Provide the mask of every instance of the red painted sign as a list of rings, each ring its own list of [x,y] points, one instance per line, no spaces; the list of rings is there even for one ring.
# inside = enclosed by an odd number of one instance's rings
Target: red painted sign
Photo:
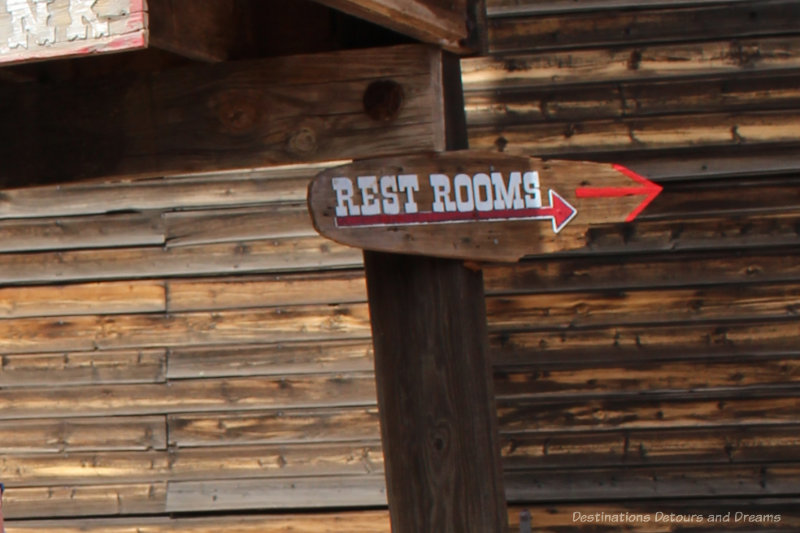
[[[558,251],[583,247],[578,237],[584,234],[587,225],[614,222],[631,222],[660,193],[661,187],[622,166],[579,162],[545,161],[499,154],[463,151],[410,157],[364,161],[322,172],[310,187],[309,202],[315,224],[320,233],[334,240],[368,249],[460,258],[505,260],[543,251]]]

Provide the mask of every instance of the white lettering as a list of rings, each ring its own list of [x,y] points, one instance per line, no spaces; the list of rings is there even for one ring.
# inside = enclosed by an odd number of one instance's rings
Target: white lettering
[[[473,181],[473,189],[475,206],[478,211],[491,211],[494,206],[492,188],[492,183],[489,175],[482,173],[474,174]]]
[[[455,175],[454,184],[454,191],[457,208],[459,212],[468,212],[473,211],[475,206],[472,187],[473,185],[470,176],[464,173]],[[464,197],[461,192],[466,192]]]
[[[433,211],[438,212],[455,211],[457,207],[455,202],[450,197],[451,186],[449,177],[444,174],[431,174],[429,178],[434,194]]]
[[[399,175],[398,178],[400,190],[406,194],[406,200],[404,207],[406,213],[416,213],[419,209],[414,197],[414,192],[418,192],[420,189],[418,177],[416,174],[409,174],[405,175]]]
[[[494,186],[494,208],[497,210],[520,209],[525,207],[521,192],[521,172],[513,172],[510,174],[508,184],[505,183],[502,173],[494,172],[491,175],[491,179]]]
[[[100,21],[93,8],[98,0],[70,0],[70,4],[69,8],[71,19],[71,23],[67,30],[67,38],[70,40],[82,39],[87,39],[87,29],[91,31],[91,38],[98,38],[110,35],[110,31],[109,22]]]
[[[396,176],[383,176],[380,181],[381,195],[383,198],[382,205],[384,213],[388,214],[395,215],[400,213],[400,205],[399,200],[397,179]]]
[[[354,190],[353,185],[350,179],[346,177],[336,177],[332,179],[332,186],[336,194],[337,205],[336,208],[336,217],[344,217],[350,215],[360,215],[360,208],[353,204],[353,200]]]
[[[361,191],[361,196],[362,200],[361,211],[361,215],[377,215],[381,213],[381,205],[377,197],[378,191],[377,178],[374,176],[363,176],[357,178],[357,182],[358,186]]]
[[[37,44],[44,45],[55,43],[56,39],[55,27],[49,26],[49,19],[48,4],[54,0],[33,0],[35,8],[35,14],[28,0],[6,0],[6,8],[11,16],[12,31],[7,41],[10,48],[28,48],[28,34],[33,36]]]
[[[532,172],[525,172],[523,178],[523,187],[525,191],[525,204],[526,208],[538,208],[542,207],[542,202],[538,172],[534,171]]]

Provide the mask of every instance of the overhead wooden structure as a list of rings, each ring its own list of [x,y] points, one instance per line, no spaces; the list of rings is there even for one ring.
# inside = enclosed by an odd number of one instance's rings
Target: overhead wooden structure
[[[385,31],[376,2],[343,2],[334,9],[314,2],[150,0],[147,48],[86,58],[13,62],[0,69],[2,165],[0,171],[0,478],[4,483],[7,532],[246,532],[319,531],[373,533],[390,531],[367,292],[361,251],[317,236],[306,209],[306,189],[315,174],[353,159],[452,149],[453,122],[434,84],[448,76],[437,35],[413,34],[413,17]],[[518,156],[621,164],[664,188],[633,223],[591,224],[576,236],[570,252],[535,253],[514,264],[469,264],[483,273],[488,343],[510,531],[530,519],[531,531],[618,531],[623,519],[629,531],[678,530],[796,531],[800,526],[798,352],[798,222],[800,36],[795,3],[777,0],[529,1],[488,0],[485,29],[488,51],[460,59],[469,148]],[[408,87],[400,107],[392,97],[363,100],[371,84],[389,79]],[[168,45],[155,34],[192,37]],[[688,526],[669,515],[704,517]],[[453,3],[415,2],[448,11]],[[62,10],[68,3],[55,0],[44,8]]]

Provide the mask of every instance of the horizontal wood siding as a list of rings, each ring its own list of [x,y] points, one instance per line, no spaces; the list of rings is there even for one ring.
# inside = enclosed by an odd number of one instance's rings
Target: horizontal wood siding
[[[793,531],[798,528],[800,375],[798,368],[798,218],[800,211],[797,151],[800,71],[795,1],[562,1],[488,0],[489,55],[462,60],[471,147],[550,157],[623,163],[662,185],[665,190],[632,224],[591,227],[584,236],[585,248],[569,254],[529,257],[516,265],[485,265],[484,274],[508,500],[514,528],[530,519],[533,531]],[[704,521],[691,524],[662,518],[671,513],[682,517],[700,513]],[[736,513],[773,517],[764,523],[736,522]],[[612,522],[618,513],[630,514],[621,522]],[[728,514],[729,522],[708,520]]]

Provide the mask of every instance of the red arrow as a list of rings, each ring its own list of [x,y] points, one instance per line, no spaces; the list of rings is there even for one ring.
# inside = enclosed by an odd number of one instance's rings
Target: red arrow
[[[549,196],[551,205],[546,207],[534,208],[481,211],[453,212],[423,212],[392,215],[387,214],[364,216],[352,216],[336,217],[335,224],[339,227],[357,227],[407,225],[412,225],[430,223],[454,223],[476,221],[535,220],[551,219],[554,233],[560,232],[563,227],[577,215],[577,210],[553,190],[549,190]]]
[[[577,198],[593,198],[638,196],[643,195],[647,197],[626,218],[625,222],[631,222],[660,194],[663,189],[662,187],[625,167],[616,164],[612,167],[619,172],[627,176],[642,185],[638,187],[578,187],[575,192]]]

